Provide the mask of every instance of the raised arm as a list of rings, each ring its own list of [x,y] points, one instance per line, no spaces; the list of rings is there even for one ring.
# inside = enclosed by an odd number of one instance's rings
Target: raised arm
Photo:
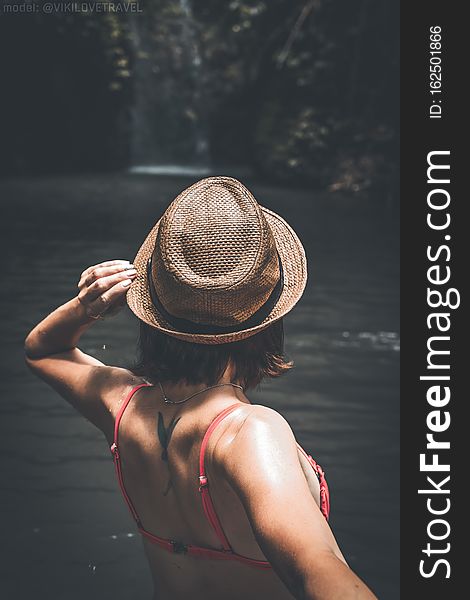
[[[279,413],[266,407],[255,405],[234,437],[217,444],[213,459],[243,503],[258,543],[269,562],[295,598],[302,600],[375,600],[375,596],[346,564],[327,522],[321,513],[310,491],[298,459],[295,438],[289,425]]]
[[[78,295],[55,310],[44,319],[30,332],[25,341],[25,356],[27,365],[39,377],[49,384],[91,422],[109,437],[111,433],[113,422],[113,408],[134,383],[138,383],[135,377],[127,370],[105,365],[93,357],[79,350],[77,345],[82,334],[103,314],[116,311],[122,303],[128,287],[135,275],[135,271],[127,261],[108,261],[87,269],[82,273],[78,286]]]

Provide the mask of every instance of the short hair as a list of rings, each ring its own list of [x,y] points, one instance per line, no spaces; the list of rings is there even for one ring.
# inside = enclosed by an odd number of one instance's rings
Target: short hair
[[[234,367],[233,379],[247,389],[256,387],[265,377],[274,378],[282,375],[293,367],[293,362],[286,359],[284,355],[284,335],[282,318],[259,333],[239,341],[220,344],[199,344],[181,340],[163,333],[141,321],[138,349],[139,353],[138,361],[132,370],[137,375],[142,376],[152,383],[159,381],[183,381],[189,384],[198,384],[215,385],[220,379],[231,360]]]

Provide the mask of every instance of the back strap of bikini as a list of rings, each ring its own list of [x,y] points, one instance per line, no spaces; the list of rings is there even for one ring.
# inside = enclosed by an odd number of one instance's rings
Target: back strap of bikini
[[[173,553],[184,554],[191,556],[208,559],[237,561],[257,568],[268,569],[272,568],[268,561],[257,560],[225,550],[219,550],[182,543],[178,541],[164,539],[154,535],[147,531],[143,527],[139,527],[140,533],[152,542],[158,545],[168,551]]]
[[[201,445],[199,457],[199,491],[201,494],[203,507],[206,517],[222,544],[224,550],[232,551],[230,544],[224,532],[211,498],[208,487],[209,483],[207,477],[205,469],[205,452],[211,435],[214,430],[225,417],[241,405],[237,403],[226,408],[212,421],[205,434]]]

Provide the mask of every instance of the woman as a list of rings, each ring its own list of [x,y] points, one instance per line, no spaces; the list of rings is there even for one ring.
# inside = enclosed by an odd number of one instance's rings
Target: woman
[[[74,407],[104,433],[112,452],[120,488],[142,536],[155,587],[154,599],[171,600],[186,598],[213,600],[261,599],[369,600],[375,597],[347,565],[328,526],[329,498],[323,471],[298,444],[286,420],[273,409],[251,403],[244,393],[266,377],[277,377],[292,366],[284,359],[282,319],[302,296],[307,276],[305,254],[296,233],[276,214],[259,206],[248,190],[236,179],[211,176],[183,191],[170,205],[145,240],[133,263],[119,260],[105,262],[85,270],[80,277],[78,296],[55,310],[32,330],[26,340],[26,359],[30,368],[68,400]],[[81,335],[100,318],[116,312],[125,300],[141,322],[140,363],[133,371],[105,365],[76,348]]]

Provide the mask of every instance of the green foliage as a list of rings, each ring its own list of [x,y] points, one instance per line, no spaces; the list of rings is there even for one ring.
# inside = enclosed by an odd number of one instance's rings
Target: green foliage
[[[218,135],[222,121],[232,142],[239,146],[241,156],[246,156],[264,173],[281,179],[315,183],[332,189],[359,192],[397,179],[398,81],[398,13],[392,0],[362,0],[354,4],[348,0],[311,0],[231,1],[228,10],[225,3],[208,0],[196,17],[203,24],[201,37],[208,74],[207,94],[213,115],[221,115],[214,122],[214,139]],[[223,143],[215,139],[218,157],[224,154]],[[231,107],[230,98],[236,98],[236,111]]]

